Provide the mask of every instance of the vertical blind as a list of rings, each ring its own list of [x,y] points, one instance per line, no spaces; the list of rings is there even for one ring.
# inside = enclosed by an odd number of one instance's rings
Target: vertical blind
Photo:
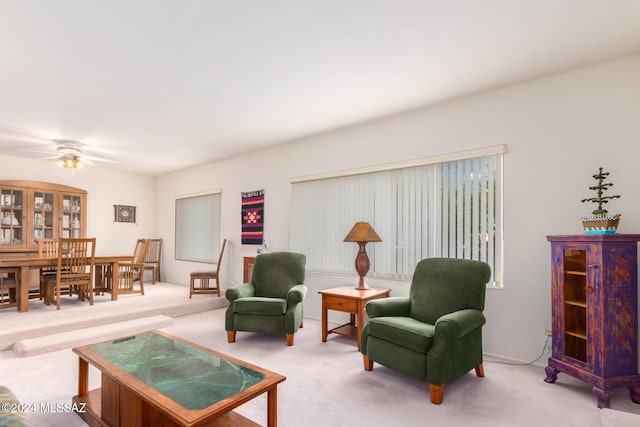
[[[314,271],[353,274],[358,245],[342,241],[356,221],[368,221],[382,238],[382,242],[368,243],[366,249],[371,261],[369,276],[405,279],[410,278],[418,261],[428,257],[447,257],[473,259],[487,262],[492,267],[493,279],[491,286],[500,286],[502,278],[502,185],[502,152],[478,157],[327,178],[304,180],[292,183],[291,235],[291,249],[307,254],[307,269]]]
[[[216,193],[207,194],[180,198],[176,199],[175,226],[175,240],[176,244],[175,251],[175,259],[190,261],[211,263],[216,262],[219,254],[220,240],[220,223],[221,193]]]

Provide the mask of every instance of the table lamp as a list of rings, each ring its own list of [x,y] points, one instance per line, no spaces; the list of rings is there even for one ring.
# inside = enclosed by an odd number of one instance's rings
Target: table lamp
[[[344,239],[344,242],[357,242],[359,245],[359,250],[355,262],[355,268],[359,275],[359,282],[357,288],[355,289],[362,290],[370,289],[365,282],[365,277],[370,267],[370,262],[365,249],[366,242],[381,242],[381,239],[370,224],[366,222],[357,222],[348,234]]]

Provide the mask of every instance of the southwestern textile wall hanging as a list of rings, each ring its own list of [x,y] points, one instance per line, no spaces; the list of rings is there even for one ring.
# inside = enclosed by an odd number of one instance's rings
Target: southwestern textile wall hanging
[[[262,244],[264,236],[264,190],[256,190],[258,191],[242,192],[242,207],[241,211],[242,219],[242,244]]]
[[[136,207],[134,206],[114,205],[114,222],[136,223]]]

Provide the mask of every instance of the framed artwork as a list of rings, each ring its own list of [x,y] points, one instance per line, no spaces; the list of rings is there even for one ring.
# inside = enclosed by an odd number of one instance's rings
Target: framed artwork
[[[136,206],[114,205],[114,222],[132,223],[136,223]]]
[[[257,191],[245,192],[242,193],[242,206],[241,210],[242,224],[242,244],[253,245],[262,245],[264,236],[264,190],[255,190]]]

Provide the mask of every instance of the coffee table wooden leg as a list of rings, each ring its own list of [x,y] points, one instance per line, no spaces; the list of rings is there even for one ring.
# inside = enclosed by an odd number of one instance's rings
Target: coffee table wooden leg
[[[268,397],[267,418],[267,427],[277,427],[277,385],[269,389],[267,393]]]
[[[78,388],[78,396],[86,396],[88,393],[88,384],[89,380],[88,373],[88,362],[81,358],[79,358],[79,365]]]

